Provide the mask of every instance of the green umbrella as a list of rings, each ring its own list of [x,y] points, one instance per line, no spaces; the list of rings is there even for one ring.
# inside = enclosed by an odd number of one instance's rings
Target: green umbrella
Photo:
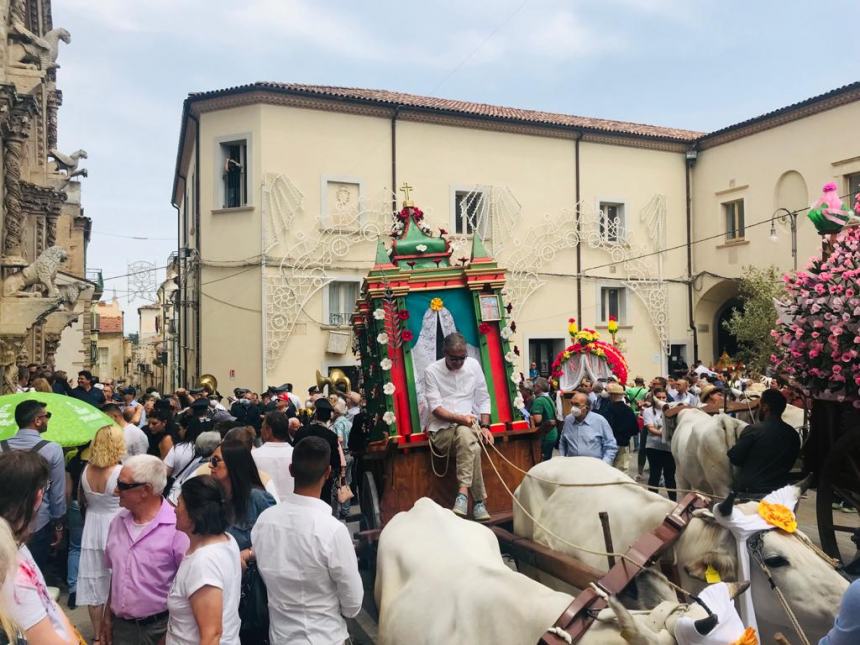
[[[25,392],[16,394],[0,396],[0,440],[9,438],[18,431],[14,413],[17,405],[26,400],[37,400],[45,403],[52,416],[48,423],[48,429],[43,435],[44,439],[55,442],[64,447],[80,446],[91,441],[98,429],[107,425],[113,425],[114,421],[92,405],[72,397],[54,393],[34,392]]]

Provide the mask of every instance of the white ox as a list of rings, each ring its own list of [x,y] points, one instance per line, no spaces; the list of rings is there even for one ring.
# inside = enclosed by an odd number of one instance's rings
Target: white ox
[[[730,491],[733,477],[732,469],[727,453],[747,426],[746,422],[721,413],[712,416],[698,409],[686,409],[679,412],[671,440],[672,452],[676,465],[677,488],[698,490],[725,498]],[[803,425],[803,409],[793,406],[788,406],[782,417],[784,421],[796,429]]]
[[[606,558],[570,546],[552,536],[556,535],[571,543],[599,552],[606,551],[598,512],[608,512],[615,551],[623,552],[642,534],[657,527],[674,506],[673,502],[637,485],[626,475],[599,460],[587,457],[557,457],[533,467],[516,492],[517,499],[538,522],[533,522],[515,503],[514,508],[514,533],[571,555],[597,568],[606,569]],[[805,543],[809,539],[799,532],[795,537],[774,529],[763,534],[763,551],[777,584],[784,594],[810,639],[815,642],[831,628],[847,581]],[[718,525],[709,512],[700,512],[690,522],[670,553],[680,571],[683,586],[694,592],[701,590],[708,565],[714,566],[724,580],[735,581],[738,564],[735,543],[729,531]],[[791,633],[790,623],[762,572],[753,566],[751,590],[760,628],[770,638],[776,630]],[[755,505],[738,505],[744,512],[753,512]],[[592,486],[604,482],[625,482],[624,485]],[[554,483],[579,485],[560,486]]]
[[[375,596],[379,612],[379,635],[381,645],[421,644],[468,645],[534,645],[573,600],[572,596],[555,591],[511,569],[503,562],[496,538],[487,527],[460,518],[426,498],[421,498],[410,511],[397,514],[385,527],[379,540]],[[706,612],[697,606],[680,606],[676,601],[662,603],[649,612],[629,612],[614,598],[610,598],[610,609],[604,610],[579,643],[585,645],[674,645],[673,628],[681,617],[703,618]]]

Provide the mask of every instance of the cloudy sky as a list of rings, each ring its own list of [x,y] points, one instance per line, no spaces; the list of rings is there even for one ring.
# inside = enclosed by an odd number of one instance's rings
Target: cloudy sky
[[[263,80],[380,88],[475,101],[710,131],[860,79],[860,55],[855,43],[860,23],[860,2],[823,0],[817,2],[646,0],[436,0],[432,2],[316,0],[53,0],[54,25],[71,31],[72,44],[61,49],[58,83],[64,95],[59,128],[61,150],[87,149],[89,156],[82,194],[86,213],[94,221],[88,266],[102,269],[106,278],[126,274],[128,263],[145,259],[162,267],[175,244],[176,221],[170,200],[182,100],[189,93]],[[106,281],[106,298],[115,291],[126,307],[127,330],[135,330],[138,301],[127,302],[128,281],[123,277]]]

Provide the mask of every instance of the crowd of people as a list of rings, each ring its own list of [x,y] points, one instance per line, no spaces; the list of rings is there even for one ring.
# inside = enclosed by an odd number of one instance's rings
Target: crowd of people
[[[0,446],[0,556],[11,562],[5,549],[15,548],[17,568],[3,589],[7,601],[0,612],[0,643],[84,643],[45,583],[66,577],[69,608],[86,605],[96,642],[105,644],[206,643],[342,642],[348,638],[346,620],[359,612],[364,595],[351,535],[344,522],[350,514],[352,450],[367,428],[360,394],[340,391],[327,397],[311,386],[303,402],[288,383],[260,394],[238,387],[224,404],[221,394],[204,387],[165,394],[102,383],[86,370],[78,374],[78,385],[72,389],[62,373],[21,369],[19,391],[49,391],[78,398],[99,408],[114,422],[99,429],[90,443],[68,451],[42,437],[51,423],[47,404],[34,399],[24,399],[14,410],[18,432]]]
[[[677,499],[675,474],[676,466],[669,439],[666,411],[679,406],[705,409],[713,412],[724,411],[726,401],[742,395],[751,381],[736,373],[712,371],[697,361],[693,369],[676,377],[655,376],[647,385],[643,377],[635,377],[631,384],[623,384],[613,375],[593,381],[585,376],[573,392],[554,392],[549,380],[538,375],[534,368],[520,388],[524,403],[523,414],[530,419],[532,426],[543,431],[542,454],[544,460],[551,458],[556,449],[561,456],[587,456],[600,459],[626,473],[631,466],[631,453],[637,453],[637,481],[643,481],[647,469],[649,487],[656,492],[662,484],[671,500]],[[751,498],[762,495],[788,483],[789,474],[799,455],[800,439],[796,430],[780,419],[789,399],[797,403],[784,382],[773,379],[767,389],[762,392],[757,412],[759,422],[742,434],[737,444],[728,451],[729,460],[738,470],[734,488]]]
[[[354,458],[371,428],[360,393],[336,392],[327,397],[312,386],[303,401],[288,383],[260,394],[238,387],[226,403],[212,388],[179,389],[171,394],[115,387],[82,370],[73,389],[61,373],[47,373],[37,367],[21,371],[20,391],[48,391],[76,397],[100,408],[114,422],[99,429],[90,443],[70,451],[42,438],[52,418],[44,402],[26,399],[14,409],[18,433],[0,444],[0,578],[4,599],[0,615],[0,643],[84,643],[46,584],[62,560],[69,592],[68,606],[86,605],[96,641],[102,644],[344,642],[348,637],[346,619],[359,613],[364,595],[352,538],[344,521],[350,516]],[[586,455],[628,472],[637,453],[637,477],[655,491],[664,486],[669,497],[676,499],[675,464],[666,432],[668,410],[676,406],[719,408],[745,386],[743,379],[724,377],[697,365],[688,375],[622,384],[615,378],[582,381],[574,392],[561,395],[548,380],[534,374],[521,385],[524,415],[541,434],[543,458]],[[452,511],[464,517],[480,521],[489,519],[482,473],[480,441],[492,442],[489,395],[479,363],[467,355],[465,338],[455,333],[444,340],[443,357],[427,369],[424,394],[430,415],[427,431],[435,458],[454,457],[459,488]],[[784,484],[800,449],[796,431],[779,419],[787,403],[778,383],[761,394],[758,423],[744,433],[727,455],[738,470],[734,488],[753,498]]]

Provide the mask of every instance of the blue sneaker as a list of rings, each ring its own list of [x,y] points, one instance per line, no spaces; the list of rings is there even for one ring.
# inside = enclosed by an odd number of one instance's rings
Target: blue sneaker
[[[491,519],[491,517],[483,501],[478,501],[474,503],[473,512],[473,519],[480,522],[487,521]]]
[[[461,493],[457,495],[452,511],[457,515],[464,518],[468,515],[468,500],[466,495]]]

